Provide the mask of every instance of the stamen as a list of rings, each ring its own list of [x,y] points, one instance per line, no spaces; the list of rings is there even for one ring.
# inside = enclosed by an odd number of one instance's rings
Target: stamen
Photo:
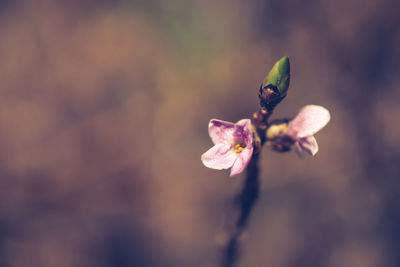
[[[237,153],[239,153],[243,151],[246,145],[244,144],[236,144],[234,147],[234,151]]]

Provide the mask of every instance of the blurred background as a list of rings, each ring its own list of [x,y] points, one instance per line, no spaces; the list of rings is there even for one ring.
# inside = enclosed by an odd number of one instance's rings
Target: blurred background
[[[5,1],[0,3],[0,267],[74,266],[78,267],[181,266],[213,267],[220,264],[227,229],[236,215],[233,201],[243,182],[244,175],[229,179],[229,171],[217,171],[205,168],[200,161],[200,155],[212,146],[206,129],[210,118],[234,121],[248,117],[258,108],[257,93],[260,84],[276,60],[285,55],[290,56],[292,78],[287,98],[276,109],[273,118],[292,117],[307,103],[327,106],[333,119],[316,137],[320,146],[318,156],[299,159],[295,153],[277,154],[265,147],[262,153],[261,188],[260,196],[242,240],[238,266],[301,267],[400,267],[400,174],[399,72],[400,64],[400,35],[399,2],[395,0],[350,0],[322,1],[256,0],[252,1],[226,0],[125,0]]]

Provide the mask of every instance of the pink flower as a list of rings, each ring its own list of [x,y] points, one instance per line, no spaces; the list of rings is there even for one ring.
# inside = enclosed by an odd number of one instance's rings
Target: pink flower
[[[219,170],[231,168],[231,177],[240,173],[246,168],[252,156],[253,150],[253,134],[251,130],[251,123],[250,119],[243,119],[234,124],[235,123],[215,119],[211,119],[209,123],[208,131],[211,139],[214,144],[215,145],[201,156],[201,160],[206,167]]]
[[[297,152],[302,156],[304,150],[314,156],[318,151],[318,145],[313,135],[324,127],[330,120],[330,115],[329,111],[325,108],[321,106],[313,105],[308,105],[303,107],[294,119],[289,122],[286,134],[292,138],[295,142]]]

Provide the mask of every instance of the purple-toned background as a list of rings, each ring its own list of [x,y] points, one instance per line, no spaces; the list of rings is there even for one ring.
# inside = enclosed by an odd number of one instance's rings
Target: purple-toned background
[[[207,132],[208,121],[212,118],[234,121],[250,116],[257,108],[257,89],[274,62],[286,54],[291,60],[292,79],[287,98],[278,106],[273,118],[294,116],[301,107],[307,104],[324,105],[331,111],[332,120],[316,137],[321,149],[315,158],[299,159],[295,153],[277,154],[265,148],[262,153],[261,194],[241,243],[240,266],[303,267],[400,267],[400,193],[400,90],[400,35],[399,2],[395,0],[269,1],[208,0],[94,1],[27,1],[0,1],[0,266],[9,267],[73,267],[190,266],[209,267],[218,266],[227,230],[235,216],[233,200],[243,181],[243,175],[229,180],[229,171],[208,170],[201,164],[200,155],[212,145]]]

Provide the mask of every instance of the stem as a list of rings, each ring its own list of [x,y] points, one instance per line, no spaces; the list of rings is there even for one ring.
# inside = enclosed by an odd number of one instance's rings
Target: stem
[[[258,198],[259,192],[259,166],[258,168],[259,153],[255,153],[257,154],[253,154],[252,158],[247,168],[247,172],[245,181],[244,186],[237,199],[237,203],[240,208],[240,212],[234,229],[228,242],[224,252],[224,256],[222,266],[225,267],[231,267],[235,265],[239,256],[238,241],[249,220],[250,214]]]
[[[266,130],[268,126],[268,120],[276,106],[283,100],[285,96],[280,96],[279,90],[271,84],[265,87],[261,86],[259,91],[260,109],[252,115],[252,123],[255,127],[257,132],[259,143],[255,142],[255,151],[247,167],[247,172],[244,186],[237,198],[237,203],[240,208],[239,216],[228,242],[224,252],[224,256],[222,264],[223,267],[231,267],[235,265],[239,257],[238,241],[249,220],[250,214],[258,198],[260,188],[259,177],[259,169],[258,165],[260,152],[261,148],[266,141]]]

